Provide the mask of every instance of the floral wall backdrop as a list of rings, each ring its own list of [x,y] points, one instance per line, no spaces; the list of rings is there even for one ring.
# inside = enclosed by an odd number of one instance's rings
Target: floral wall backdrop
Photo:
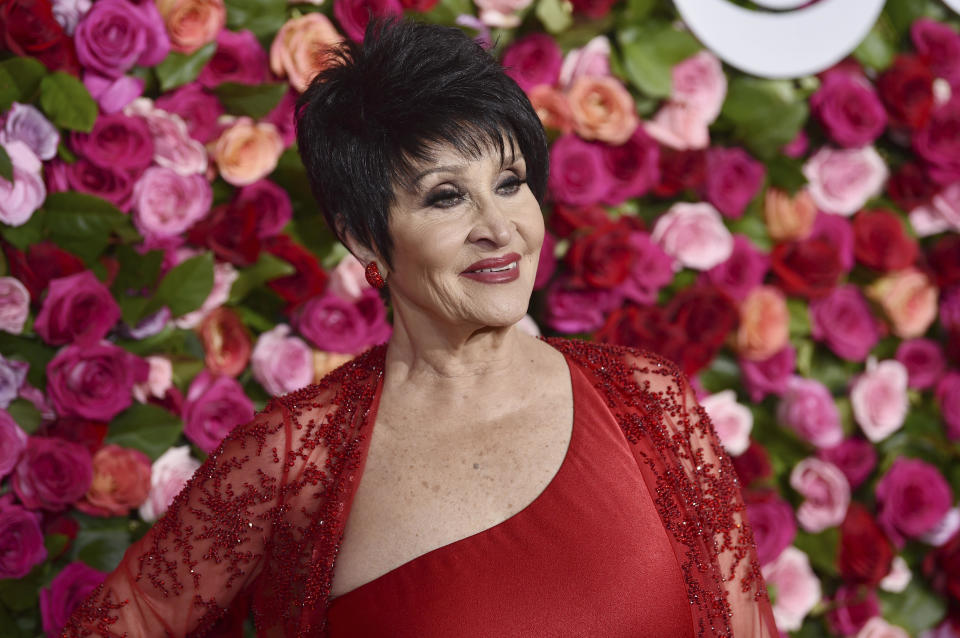
[[[0,626],[8,636],[56,635],[72,609],[161,514],[208,452],[273,396],[300,388],[390,333],[388,310],[316,212],[293,142],[292,105],[323,62],[322,48],[346,38],[361,39],[369,11],[458,26],[494,50],[540,113],[551,140],[550,201],[544,211],[549,231],[526,329],[654,349],[676,360],[692,378],[740,475],[780,629],[791,636],[960,637],[960,113],[960,17],[938,0],[889,0],[877,24],[852,56],[817,76],[785,81],[754,78],[725,66],[687,31],[668,0],[324,0],[294,4],[278,0],[0,0]]]

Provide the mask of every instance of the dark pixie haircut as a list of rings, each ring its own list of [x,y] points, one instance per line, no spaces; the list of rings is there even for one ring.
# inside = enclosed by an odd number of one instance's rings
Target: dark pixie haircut
[[[297,103],[296,125],[298,146],[314,195],[329,226],[342,240],[345,233],[378,252],[390,266],[393,245],[388,232],[388,210],[394,202],[394,185],[406,187],[413,181],[414,163],[435,161],[431,152],[439,144],[450,144],[465,156],[477,158],[490,149],[497,149],[503,158],[510,158],[518,147],[526,162],[528,187],[542,204],[546,189],[549,156],[543,127],[524,92],[483,48],[456,28],[405,21],[371,20],[363,43],[346,42],[330,50],[331,65],[317,75]]]

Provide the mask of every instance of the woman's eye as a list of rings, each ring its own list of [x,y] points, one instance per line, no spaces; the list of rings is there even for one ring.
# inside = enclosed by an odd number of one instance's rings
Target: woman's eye
[[[526,181],[515,175],[513,175],[500,183],[498,190],[507,194],[513,194],[519,191],[522,186]]]
[[[444,189],[431,193],[426,200],[426,205],[430,207],[445,208],[449,208],[455,206],[462,198],[462,194],[460,191],[451,189]]]

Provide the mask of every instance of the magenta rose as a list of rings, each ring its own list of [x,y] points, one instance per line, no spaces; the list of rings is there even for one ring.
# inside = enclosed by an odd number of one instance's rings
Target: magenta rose
[[[26,446],[27,438],[26,434],[5,410],[0,410],[0,480],[13,470]]]
[[[604,160],[603,164],[609,177],[610,189],[601,201],[607,205],[618,206],[628,199],[642,196],[658,183],[660,177],[659,166],[659,146],[640,126],[623,145],[616,146],[600,144]]]
[[[72,562],[59,572],[51,582],[49,588],[45,588],[40,591],[40,605],[43,628],[48,636],[55,636],[59,635],[73,611],[103,582],[107,575],[81,562]]]
[[[150,366],[142,359],[119,347],[104,342],[85,346],[70,345],[62,349],[47,366],[48,393],[56,411],[60,416],[77,416],[104,422],[108,422],[131,404],[133,384],[146,382]]]
[[[255,412],[253,404],[245,394],[239,383],[230,376],[216,376],[204,369],[191,383],[183,408],[184,434],[204,451],[210,454],[234,428],[251,420]]]
[[[715,147],[707,150],[707,168],[704,192],[706,199],[712,204],[725,216],[731,218],[741,217],[747,205],[757,193],[763,183],[765,172],[763,164],[753,159],[742,148],[723,148]]]
[[[194,139],[202,143],[206,143],[215,139],[219,134],[218,118],[225,112],[223,107],[215,95],[208,92],[196,81],[182,86],[171,92],[163,93],[155,102],[156,107],[170,113],[180,116],[186,124],[189,135]]]
[[[94,343],[102,340],[121,317],[120,309],[107,287],[99,281],[91,271],[86,270],[79,273],[51,280],[47,294],[34,325],[36,332],[50,345],[61,345],[71,343],[85,344]]]
[[[941,378],[936,389],[936,396],[946,428],[948,437],[953,440],[960,440],[960,372],[952,371]]]
[[[135,99],[141,96],[145,86],[145,81],[141,78],[129,76],[121,76],[117,78],[108,78],[88,71],[83,78],[84,84],[90,94],[97,102],[102,112],[108,114],[116,113],[122,110]]]
[[[924,17],[913,22],[910,31],[912,41],[918,53],[930,67],[936,76],[946,79],[955,91],[960,87],[960,35],[952,28],[946,24]]]
[[[902,548],[907,538],[919,537],[929,531],[941,521],[952,505],[952,495],[949,485],[936,467],[922,460],[901,457],[896,459],[886,474],[881,478],[876,487],[877,509],[877,522],[896,546]]]
[[[834,635],[845,636],[855,636],[871,618],[880,616],[881,612],[875,589],[845,583],[838,588],[830,603],[831,608],[827,615],[827,621]]]
[[[934,109],[928,122],[912,139],[913,150],[927,163],[927,174],[934,181],[944,186],[960,179],[960,97],[954,96],[950,101]]]
[[[404,9],[398,0],[334,0],[333,13],[343,32],[356,42],[362,42],[370,18],[378,18],[392,16],[400,16]]]
[[[100,0],[95,3],[76,27],[74,38],[78,59],[84,67],[106,77],[119,77],[135,65],[146,66],[156,65],[166,57],[170,49],[170,42],[162,19],[153,2],[134,3],[123,0]]]
[[[370,346],[380,342],[389,331],[384,330],[385,315],[381,317],[382,302],[377,306],[368,294],[378,295],[371,288],[356,302],[350,301],[330,293],[315,297],[304,303],[296,313],[296,326],[299,332],[318,348],[325,351],[355,354]]]
[[[864,439],[856,438],[847,438],[837,445],[827,448],[821,448],[817,453],[818,457],[837,466],[846,477],[852,489],[859,487],[870,475],[877,463],[877,454],[873,445]]]
[[[203,176],[196,174],[184,176],[172,169],[153,165],[145,171],[134,188],[134,224],[144,236],[167,237],[178,235],[208,214],[213,197],[211,186]]]
[[[733,237],[733,251],[728,259],[704,272],[702,278],[719,288],[732,298],[738,301],[743,301],[754,288],[762,284],[770,265],[769,256],[757,248],[748,237],[736,233]]]
[[[819,212],[815,220],[813,228],[807,239],[816,239],[828,242],[833,248],[838,257],[843,271],[848,272],[852,269],[855,261],[855,239],[852,224],[845,218],[838,215]]]
[[[0,508],[0,580],[24,578],[34,566],[44,561],[47,556],[38,514],[12,504],[2,504]]]
[[[908,384],[910,388],[919,389],[927,389],[934,386],[946,370],[946,362],[941,345],[933,340],[921,338],[903,340],[897,348],[895,358],[906,367],[908,374]]]
[[[148,124],[143,118],[127,116],[121,113],[99,115],[90,133],[71,133],[71,144],[74,151],[101,167],[121,167],[126,170],[138,174],[152,163],[154,152],[154,143]]]
[[[544,234],[544,239],[538,259],[538,267],[534,283],[534,290],[539,290],[546,286],[556,270],[557,264],[557,260],[554,253],[556,245],[556,239],[553,234],[548,231]]]
[[[81,499],[91,485],[93,474],[91,454],[84,445],[63,439],[31,436],[12,475],[13,490],[22,503],[30,509],[61,510]]]
[[[553,85],[557,82],[563,62],[563,53],[554,39],[545,33],[534,33],[518,39],[507,48],[503,56],[502,64],[507,74],[526,92],[539,85]]]
[[[850,361],[859,362],[864,360],[880,338],[879,326],[858,287],[852,284],[848,284],[835,288],[824,297],[810,301],[811,332],[814,339],[824,342],[837,356]]]
[[[553,329],[563,333],[572,334],[597,330],[604,324],[606,312],[620,303],[618,295],[612,290],[588,288],[575,288],[570,286],[569,278],[557,278],[548,289],[546,297],[546,308],[545,323]]]
[[[274,125],[282,140],[285,147],[291,146],[295,140],[296,135],[294,114],[296,102],[300,94],[291,86],[272,111],[265,116],[261,121],[270,123]]]
[[[206,88],[213,88],[225,82],[253,85],[265,83],[270,75],[266,50],[262,47],[253,33],[246,29],[236,32],[224,29],[217,36],[215,53],[197,77],[197,82]]]
[[[887,115],[878,97],[868,82],[860,76],[843,70],[834,70],[823,74],[821,87],[812,95],[810,100],[812,112],[820,121],[830,138],[841,146],[848,147],[861,147],[871,143],[883,133],[887,123]]]
[[[110,202],[124,212],[128,212],[131,206],[135,176],[120,166],[113,166],[107,167],[98,165],[85,158],[81,158],[71,164],[62,164],[65,178],[69,189],[100,197]],[[59,162],[55,159],[52,166],[57,166]],[[54,171],[61,170],[53,167]]]
[[[774,492],[767,493],[753,493],[745,496],[747,517],[753,530],[757,546],[758,560],[761,567],[775,560],[785,548],[792,544],[797,532],[797,528],[792,507]]]
[[[258,211],[257,220],[257,236],[261,238],[271,237],[279,234],[292,217],[292,205],[287,191],[276,184],[266,179],[262,179],[238,190],[234,206],[241,207],[249,205],[254,207]]]
[[[642,305],[654,305],[661,288],[670,283],[673,279],[675,274],[672,267],[672,259],[650,237],[649,232],[637,231],[629,234],[627,243],[633,256],[627,276],[615,290],[618,295]]]
[[[604,199],[611,190],[611,178],[604,164],[604,154],[600,145],[588,142],[573,134],[568,134],[556,140],[550,150],[550,160],[549,189],[553,198],[560,202],[574,206],[584,206],[597,203]]]
[[[743,381],[748,394],[752,402],[760,402],[767,394],[782,395],[787,391],[788,383],[794,372],[796,357],[796,351],[791,345],[787,345],[769,358],[757,361],[740,358],[739,364]]]
[[[820,381],[794,376],[788,382],[777,409],[777,418],[784,425],[788,426],[804,439],[819,447],[830,447],[837,444],[842,440],[843,434],[839,413],[830,391]]]

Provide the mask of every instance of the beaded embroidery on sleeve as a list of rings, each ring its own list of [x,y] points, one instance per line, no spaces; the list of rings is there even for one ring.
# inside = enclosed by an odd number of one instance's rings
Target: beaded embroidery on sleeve
[[[73,613],[63,636],[200,636],[252,612],[258,636],[324,636],[326,610],[335,560],[373,419],[370,409],[383,377],[385,346],[364,353],[324,378],[319,384],[274,400],[248,425],[237,428],[205,463],[160,521],[128,550],[119,568]],[[622,427],[644,477],[656,495],[655,504],[670,537],[685,580],[698,636],[777,636],[731,464],[718,443],[706,414],[696,403],[684,377],[672,363],[646,352],[551,338],[548,342],[587,372]]]

